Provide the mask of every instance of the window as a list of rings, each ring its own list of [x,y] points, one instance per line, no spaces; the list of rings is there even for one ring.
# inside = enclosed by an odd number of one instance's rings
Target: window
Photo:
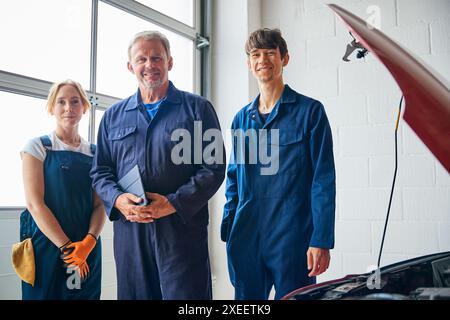
[[[192,27],[194,26],[194,2],[191,0],[163,0],[165,1],[157,0],[137,0],[141,3],[162,13],[175,19],[179,20],[184,23]]]
[[[85,88],[89,88],[89,73],[91,10],[91,0],[51,0],[41,1],[19,0],[2,0],[0,6],[0,30],[2,45],[0,52],[0,69],[6,71],[55,82],[69,78],[75,79],[82,84]]]
[[[96,141],[98,131],[100,122],[102,118],[105,111],[103,110],[97,109],[95,112],[95,128],[94,141]]]
[[[0,167],[0,173],[3,183],[0,184],[0,191],[2,205],[14,206],[22,206],[25,202],[22,183],[22,165],[20,152],[29,140],[32,138],[47,134],[54,130],[55,126],[55,118],[46,112],[46,100],[15,94],[0,91],[0,105],[2,105],[0,120],[0,135],[2,138],[2,148],[7,151],[2,154],[2,164]],[[80,135],[85,139],[87,139],[88,128],[87,115],[85,115],[80,123]]]
[[[185,38],[170,31],[164,29],[154,24],[106,4],[100,3],[99,8],[98,41],[98,52],[97,69],[98,73],[97,82],[97,91],[115,97],[124,98],[135,93],[137,89],[137,82],[135,76],[127,68],[127,64],[128,58],[127,51],[130,41],[135,34],[144,30],[158,30],[167,36],[171,46],[171,53],[173,57],[174,63],[173,69],[169,72],[169,79],[174,82],[175,86],[182,90],[193,91],[193,41]]]
[[[0,129],[4,149],[0,172],[3,182],[0,188],[0,210],[25,206],[22,182],[20,151],[29,139],[51,132],[55,127],[55,119],[47,113],[45,107],[48,90],[53,82],[70,78],[81,83],[94,103],[92,111],[83,116],[78,129],[85,140],[94,142],[101,118],[108,107],[119,99],[132,95],[137,89],[137,80],[127,69],[127,47],[134,34],[140,31],[154,29],[163,32],[170,41],[174,65],[168,76],[178,89],[200,93],[200,50],[196,48],[196,38],[200,33],[200,3],[208,0],[150,0],[144,1],[102,0],[49,0],[41,1],[19,0],[1,0],[0,5],[0,33],[2,40],[2,49],[0,53],[0,102],[1,106]]]

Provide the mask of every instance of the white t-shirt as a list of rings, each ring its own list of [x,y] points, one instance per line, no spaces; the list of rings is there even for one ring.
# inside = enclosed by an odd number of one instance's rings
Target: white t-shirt
[[[90,147],[90,143],[85,140],[81,137],[81,144],[77,147],[70,146],[66,144],[59,139],[54,131],[47,136],[51,139],[52,146],[51,150],[58,151],[70,151],[79,152],[92,157],[93,155]],[[30,154],[39,160],[44,161],[46,156],[46,150],[41,141],[39,136],[28,141],[24,148],[21,150],[21,154],[24,152]]]

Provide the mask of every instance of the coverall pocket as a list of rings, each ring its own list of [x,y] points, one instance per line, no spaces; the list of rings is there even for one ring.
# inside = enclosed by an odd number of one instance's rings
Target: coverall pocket
[[[279,167],[278,174],[297,174],[301,169],[306,152],[307,145],[302,131],[296,131],[280,130],[279,135],[279,143],[272,141],[272,150],[274,150],[274,155],[277,155],[277,148],[278,150],[278,155]]]
[[[136,125],[131,127],[126,127],[113,129],[108,136],[108,138],[110,141],[112,154],[117,160],[119,162],[129,163],[133,161],[135,157],[135,145],[136,139],[134,134],[136,130]]]
[[[20,242],[21,242],[26,239],[32,237],[32,219],[31,215],[28,210],[29,209],[25,209],[20,215]]]

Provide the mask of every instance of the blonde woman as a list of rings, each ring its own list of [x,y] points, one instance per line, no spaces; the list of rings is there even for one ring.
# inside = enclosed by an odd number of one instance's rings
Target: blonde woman
[[[89,173],[96,147],[88,143],[78,133],[79,122],[90,106],[88,99],[80,84],[71,80],[55,83],[51,88],[48,96],[47,111],[56,118],[56,129],[49,134],[30,140],[21,152],[23,167],[23,177],[27,209],[21,215],[21,240],[30,239],[34,255],[34,281],[22,282],[22,299],[99,299],[101,288],[101,245],[99,235],[105,222],[105,214],[102,202],[92,189]]]

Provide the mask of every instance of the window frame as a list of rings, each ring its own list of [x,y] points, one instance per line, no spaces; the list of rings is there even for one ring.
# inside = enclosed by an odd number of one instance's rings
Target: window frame
[[[189,26],[171,17],[165,15],[138,2],[127,0],[91,0],[91,16],[90,65],[89,88],[85,88],[92,105],[89,116],[89,131],[88,138],[90,143],[94,142],[95,130],[95,110],[105,111],[111,105],[121,99],[103,94],[96,91],[97,67],[97,47],[98,25],[98,5],[99,1],[117,8],[125,12],[160,26],[193,41],[193,79],[194,93],[210,98],[210,68],[211,62],[209,43],[211,32],[211,0],[194,0],[194,27]],[[52,84],[48,81],[6,71],[0,70],[0,91],[8,92],[37,98],[46,99],[48,91]],[[0,206],[0,215],[23,210],[26,207],[6,206]]]

